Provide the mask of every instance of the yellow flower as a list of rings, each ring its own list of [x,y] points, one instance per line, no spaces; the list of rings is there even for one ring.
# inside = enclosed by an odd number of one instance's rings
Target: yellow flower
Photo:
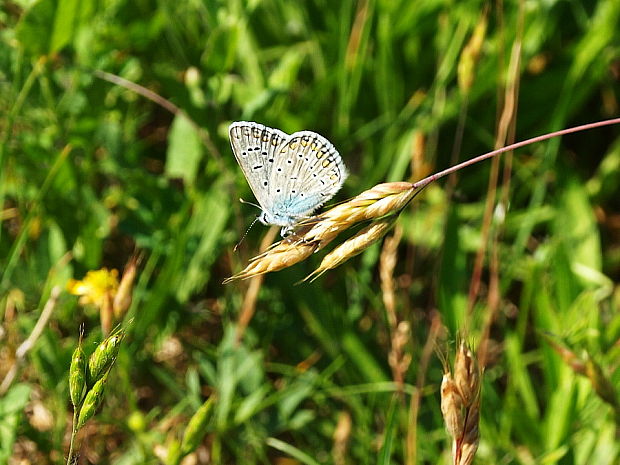
[[[100,308],[104,306],[107,300],[116,295],[119,286],[118,277],[118,272],[116,269],[108,270],[106,267],[99,270],[88,271],[83,280],[78,280],[70,279],[67,285],[67,290],[72,294],[81,296],[78,302],[82,305],[93,304]]]

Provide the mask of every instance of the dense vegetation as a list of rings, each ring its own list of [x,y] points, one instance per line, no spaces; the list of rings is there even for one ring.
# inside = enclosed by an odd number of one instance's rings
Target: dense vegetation
[[[233,120],[252,120],[290,132],[309,128],[324,135],[337,147],[351,173],[336,200],[352,197],[382,181],[412,181],[494,148],[566,127],[617,117],[620,112],[620,1],[579,1],[294,1],[5,0],[0,13],[0,384],[0,463],[63,464],[67,461],[73,413],[68,371],[82,331],[86,358],[118,323],[124,331],[117,359],[109,372],[101,407],[77,434],[78,463],[150,464],[177,463],[186,452],[185,464],[451,464],[451,444],[440,406],[440,383],[462,339],[470,344],[483,366],[479,445],[475,461],[480,464],[612,464],[620,461],[620,286],[620,130],[617,124],[535,144],[469,168],[429,186],[409,204],[385,239],[311,283],[296,284],[319,265],[324,250],[292,267],[254,279],[222,285],[276,236],[276,231],[256,224],[236,252],[232,250],[258,211],[236,199],[254,200],[229,146],[227,128]],[[178,453],[189,419],[198,411],[203,417],[197,442]],[[127,264],[138,258],[131,292],[115,287]]]

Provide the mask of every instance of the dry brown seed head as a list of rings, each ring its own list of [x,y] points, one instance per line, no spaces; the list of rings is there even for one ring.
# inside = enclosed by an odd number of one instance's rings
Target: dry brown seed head
[[[375,221],[335,248],[324,257],[319,267],[304,280],[314,279],[326,271],[335,268],[354,256],[362,252],[386,234],[393,225],[395,221],[396,217],[391,217],[386,219]]]
[[[457,460],[454,461],[458,465],[469,465],[473,464],[476,451],[478,447],[478,441],[472,443],[463,443],[459,445],[457,453]]]
[[[480,405],[479,401],[476,401],[467,409],[462,439],[464,443],[476,443],[479,439],[479,423]]]
[[[476,360],[471,351],[464,342],[461,342],[457,351],[454,367],[454,381],[461,395],[465,407],[470,406],[478,396],[480,387],[480,374]]]
[[[441,402],[441,409],[447,431],[454,438],[460,438],[463,432],[464,425],[464,421],[462,405],[462,400],[456,385],[454,382],[450,373],[446,372],[443,376],[440,390]]]
[[[324,247],[343,231],[362,221],[384,220],[389,216],[395,216],[390,221],[395,221],[395,217],[419,191],[413,184],[404,182],[382,183],[347,201],[340,204],[321,214],[300,222],[296,225],[294,234],[278,243],[266,252],[252,259],[250,263],[245,269],[224,281],[225,284],[238,279],[243,279],[285,268],[305,259],[314,252]],[[368,243],[364,245],[359,233],[348,241],[356,239],[356,244],[346,241],[344,249],[340,249],[333,255],[326,257],[325,266],[340,256],[343,260],[325,269],[319,267],[317,274],[336,266],[365,248],[372,242],[370,231],[377,233],[377,223],[362,232],[366,234]],[[355,252],[355,247],[360,250]]]
[[[137,273],[138,257],[134,255],[130,259],[125,268],[117,291],[114,297],[113,306],[114,315],[118,322],[129,308],[132,300],[132,296],[133,284]]]
[[[263,253],[252,259],[245,269],[223,281],[223,285],[238,279],[246,279],[258,275],[279,270],[293,265],[303,260],[311,255],[317,249],[317,244],[303,241],[289,241],[286,239],[276,244],[275,246]]]

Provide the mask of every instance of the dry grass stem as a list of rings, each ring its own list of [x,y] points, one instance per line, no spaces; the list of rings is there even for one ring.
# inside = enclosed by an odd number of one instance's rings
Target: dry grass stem
[[[588,355],[584,358],[578,356],[571,350],[557,342],[547,335],[542,335],[551,346],[561,357],[564,362],[576,373],[588,378],[594,390],[599,397],[613,408],[620,422],[620,402],[619,395],[612,379],[606,374],[598,363]]]
[[[333,444],[332,455],[334,464],[339,465],[345,465],[347,462],[346,457],[352,429],[352,421],[351,416],[347,411],[343,411],[339,414],[336,427],[333,434]]]
[[[238,316],[235,337],[236,342],[239,343],[243,337],[244,333],[252,318],[255,312],[259,292],[262,285],[263,279],[263,275],[258,275],[251,280],[247,290]],[[278,228],[272,227],[267,232],[261,242],[260,247],[260,251],[263,252],[267,250],[277,235]]]
[[[416,388],[410,400],[406,444],[406,465],[414,465],[418,463],[417,457],[418,427],[418,418],[423,391],[426,381],[426,376],[430,360],[437,343],[438,338],[442,337],[444,331],[444,327],[441,322],[441,318],[439,312],[433,311],[431,315],[431,323],[427,339],[423,347],[421,356],[417,365]]]
[[[464,342],[460,342],[457,352],[454,367],[454,376],[446,365],[440,391],[441,397],[441,409],[447,431],[452,436],[452,453],[454,465],[472,465],[479,441],[480,387],[481,373],[474,355]]]
[[[244,279],[289,267],[305,259],[328,244],[340,233],[363,221],[375,221],[326,256],[321,265],[311,276],[322,273],[337,266],[362,251],[385,234],[394,222],[396,216],[422,188],[406,182],[392,182],[379,184],[355,197],[338,205],[323,213],[302,221],[298,224],[294,233],[276,244],[265,252],[253,258],[245,269],[224,281],[225,284],[238,279]],[[395,216],[388,221],[387,216]]]
[[[60,286],[54,286],[50,292],[50,296],[45,305],[31,333],[28,337],[17,349],[15,355],[15,362],[6,374],[0,386],[0,396],[4,395],[11,386],[17,375],[20,367],[24,362],[27,354],[33,347],[45,328],[56,306],[61,290]]]
[[[406,321],[401,321],[394,332],[391,342],[391,348],[388,357],[388,363],[392,369],[393,377],[397,387],[398,393],[402,392],[404,382],[405,374],[411,362],[411,354],[405,353],[405,347],[409,342],[411,338],[411,333],[410,324]]]
[[[390,335],[391,333],[391,345],[388,357],[388,362],[392,370],[392,375],[397,387],[398,391],[401,392],[403,386],[405,374],[411,361],[411,355],[404,352],[405,345],[410,341],[410,326],[408,322],[402,321],[398,324],[398,319],[396,311],[395,285],[393,275],[395,267],[397,263],[397,253],[402,233],[401,228],[396,228],[394,235],[386,239],[381,254],[379,264],[379,271],[383,300],[386,311]]]
[[[387,314],[391,332],[393,333],[396,327],[397,319],[396,311],[395,285],[393,275],[395,267],[397,263],[397,252],[399,243],[402,236],[402,228],[396,227],[393,236],[385,239],[379,262],[379,272],[383,301]]]

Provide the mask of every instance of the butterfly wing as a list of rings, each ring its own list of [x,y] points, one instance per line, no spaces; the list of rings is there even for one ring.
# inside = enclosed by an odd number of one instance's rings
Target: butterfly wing
[[[289,225],[311,214],[338,192],[347,176],[345,165],[336,149],[326,138],[312,131],[300,131],[290,135],[279,148],[270,176],[268,195],[272,202],[275,210],[284,218],[288,218]]]
[[[241,168],[256,199],[263,210],[268,211],[271,204],[268,194],[271,180],[271,172],[281,145],[286,142],[288,135],[277,129],[272,128],[253,122],[240,121],[232,123],[229,127],[229,137],[232,149],[237,161]]]

